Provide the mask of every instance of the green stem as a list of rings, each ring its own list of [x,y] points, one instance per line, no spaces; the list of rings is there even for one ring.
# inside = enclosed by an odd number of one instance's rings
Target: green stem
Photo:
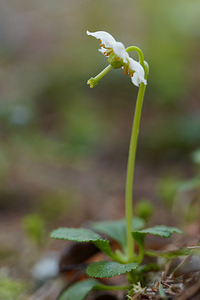
[[[126,52],[135,51],[138,53],[140,63],[143,67],[144,69],[144,58],[142,50],[138,47],[134,46],[129,46],[131,47],[126,48]]]
[[[127,290],[131,287],[127,286],[115,286],[101,285],[102,284],[95,286],[94,289],[97,290]]]
[[[131,235],[132,229],[133,207],[132,199],[133,189],[134,174],[135,162],[136,153],[140,122],[142,109],[143,100],[146,86],[142,83],[141,82],[139,89],[136,105],[133,124],[131,137],[130,144],[127,169],[126,190],[126,219],[127,241],[127,260],[130,261],[133,259],[134,253],[134,246],[132,234]]]

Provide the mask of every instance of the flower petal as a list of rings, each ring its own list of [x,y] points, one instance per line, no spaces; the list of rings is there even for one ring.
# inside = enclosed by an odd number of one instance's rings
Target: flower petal
[[[115,42],[113,45],[113,51],[116,55],[122,59],[124,63],[127,63],[128,61],[129,56],[125,49],[125,45],[124,47],[123,43],[119,42]]]
[[[128,59],[130,66],[131,70],[133,70],[135,72],[131,78],[132,81],[134,85],[139,86],[139,85],[142,81],[146,86],[147,82],[145,78],[144,79],[145,73],[144,68],[142,67],[140,63],[129,57]]]
[[[104,31],[91,32],[87,31],[86,33],[89,35],[90,35],[96,38],[101,40],[101,42],[105,47],[112,48],[113,44],[116,43],[116,40],[108,33]]]

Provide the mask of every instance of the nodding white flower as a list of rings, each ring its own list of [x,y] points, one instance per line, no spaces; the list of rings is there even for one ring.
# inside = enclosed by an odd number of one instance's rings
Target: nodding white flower
[[[92,36],[98,39],[100,39],[101,44],[100,45],[101,48],[98,50],[106,56],[108,56],[112,53],[114,52],[114,54],[118,57],[123,60],[123,63],[127,63],[127,60],[129,56],[125,49],[125,47],[121,42],[117,42],[113,37],[113,36],[108,33],[104,31],[91,32],[87,31],[87,34]]]
[[[126,51],[125,47],[122,43],[115,40],[112,35],[104,31],[91,32],[87,31],[86,33],[98,39],[100,39],[100,43],[101,42],[99,51],[107,57],[108,57],[108,61],[110,65],[114,68],[118,68],[122,67],[124,70],[125,74],[130,76],[131,80],[134,85],[139,86],[142,81],[146,86],[147,82],[145,78],[144,79],[145,73],[144,69],[140,63],[129,57],[129,55]]]
[[[145,78],[145,73],[144,69],[141,64],[130,57],[128,59],[128,64],[124,65],[123,70],[124,68],[124,73],[130,76],[131,78],[132,83],[137,86],[139,86],[142,81],[146,86],[147,84],[147,80]]]

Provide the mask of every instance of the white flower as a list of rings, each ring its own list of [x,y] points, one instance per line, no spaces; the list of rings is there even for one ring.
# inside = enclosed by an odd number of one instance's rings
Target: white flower
[[[130,76],[131,80],[134,85],[139,86],[142,81],[146,86],[147,82],[145,78],[145,73],[144,69],[140,63],[129,57],[129,55],[126,51],[125,47],[122,43],[115,40],[112,35],[104,31],[91,32],[87,31],[87,34],[92,36],[98,39],[100,39],[100,43],[101,42],[99,51],[108,57],[108,62],[110,63],[113,68],[118,68],[122,67],[124,70],[125,74]]]
[[[129,57],[128,59],[129,63],[129,76],[131,77],[131,81],[132,81],[134,85],[139,86],[142,81],[146,86],[147,84],[147,80],[145,78],[145,74],[144,69],[140,63]],[[131,73],[133,74],[130,74]]]
[[[125,49],[125,47],[121,42],[117,42],[110,34],[104,31],[91,32],[87,31],[87,34],[92,36],[98,39],[100,39],[101,43],[101,48],[98,50],[106,56],[108,56],[113,52],[120,58],[122,59],[124,63],[127,63],[127,60],[129,56]]]

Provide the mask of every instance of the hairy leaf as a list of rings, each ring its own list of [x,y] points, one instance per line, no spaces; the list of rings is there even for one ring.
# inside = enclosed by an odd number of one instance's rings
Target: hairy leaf
[[[147,233],[139,231],[136,231],[132,232],[132,234],[134,239],[138,244],[141,248],[144,248],[144,242],[146,234]]]
[[[101,236],[97,234],[90,230],[82,228],[60,228],[51,232],[50,236],[57,239],[62,239],[70,241],[81,242],[87,242],[99,240],[103,240]]]
[[[138,265],[137,263],[124,264],[116,263],[118,262],[100,261],[102,262],[97,262],[89,265],[86,270],[86,272],[90,277],[103,278],[107,278],[112,277],[118,275],[124,274],[131,271],[131,270],[136,269]]]
[[[126,246],[126,223],[125,219],[121,219],[119,220],[109,221],[97,222],[93,223],[92,226],[95,230],[101,233],[105,234],[109,236],[120,243],[124,249]],[[135,217],[133,219],[133,230],[137,230],[143,227],[144,227],[145,223],[141,218]]]
[[[59,299],[60,300],[83,300],[94,287],[99,284],[97,280],[93,279],[89,279],[77,283],[73,285],[63,292]]]
[[[109,256],[114,259],[114,255],[109,245],[109,241],[105,240],[99,235],[90,230],[81,228],[60,228],[55,230],[51,233],[51,237],[59,239],[62,239],[70,241],[81,242],[92,242],[103,252]]]
[[[179,229],[174,227],[170,227],[162,225],[158,225],[160,226],[157,226],[133,232],[133,238],[134,236],[136,237],[137,235],[137,239],[139,239],[139,235],[141,235],[141,238],[144,237],[144,233],[145,235],[147,234],[156,235],[162,237],[168,238],[169,237],[174,233],[183,234],[183,232]]]
[[[109,242],[110,241],[104,240],[97,240],[92,242],[103,252],[110,257],[114,259],[115,259],[114,256],[114,255],[110,247]]]

